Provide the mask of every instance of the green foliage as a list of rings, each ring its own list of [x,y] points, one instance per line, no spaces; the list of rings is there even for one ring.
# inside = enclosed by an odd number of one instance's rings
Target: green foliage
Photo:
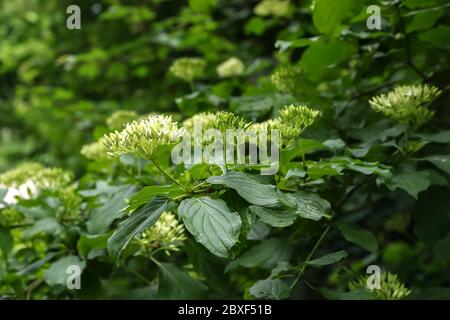
[[[82,1],[81,30],[68,30],[65,23],[68,1],[17,0],[0,2],[0,114],[0,189],[0,299],[314,299],[450,299],[448,273],[450,265],[450,120],[449,6],[446,0],[406,0],[393,1],[327,0],[303,1],[276,0],[104,1]],[[267,175],[258,174],[265,163],[173,163],[170,153],[182,138],[207,150],[212,144],[195,136],[195,123],[225,135],[228,129],[280,132],[279,157],[274,161],[278,170]],[[240,136],[233,141],[249,161],[249,150],[265,151],[274,138],[259,144]],[[380,6],[381,30],[369,30],[366,24],[370,4]],[[381,288],[371,290],[367,285],[372,276],[365,272],[370,264],[382,267]],[[68,270],[75,264],[81,271],[81,291],[67,288]]]

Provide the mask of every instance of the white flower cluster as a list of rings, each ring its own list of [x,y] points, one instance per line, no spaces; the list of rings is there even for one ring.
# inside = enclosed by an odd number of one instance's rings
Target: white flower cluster
[[[240,75],[244,72],[245,68],[245,67],[244,63],[238,58],[236,57],[232,57],[227,60],[221,63],[216,69],[218,74],[221,78],[226,78]]]
[[[104,136],[101,141],[106,147],[110,156],[115,157],[125,154],[132,153],[147,159],[153,159],[158,147],[175,143],[181,139],[185,130],[178,128],[177,123],[172,121],[172,116],[156,115],[152,115],[144,119],[138,120],[126,124],[123,130],[113,132]]]

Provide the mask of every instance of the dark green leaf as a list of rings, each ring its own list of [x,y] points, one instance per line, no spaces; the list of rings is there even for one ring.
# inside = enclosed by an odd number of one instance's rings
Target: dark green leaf
[[[152,201],[141,207],[128,218],[119,224],[118,228],[108,240],[108,251],[112,258],[118,262],[123,251],[131,240],[142,231],[155,223],[164,211],[168,202],[166,198],[156,197]]]
[[[337,226],[343,236],[346,240],[356,244],[360,246],[366,250],[370,252],[375,252],[378,248],[378,244],[376,238],[370,231],[362,229],[362,228],[354,224],[339,222]]]
[[[239,266],[245,267],[247,268],[258,267],[266,269],[271,269],[281,261],[288,261],[292,253],[292,247],[283,239],[272,238],[264,241],[260,244],[252,248],[244,253],[239,257],[233,261],[227,266],[226,271],[230,271],[235,269]]]
[[[206,297],[207,287],[199,281],[192,278],[184,271],[171,263],[158,263],[159,271],[158,284],[159,282],[158,292],[161,299],[182,300],[201,299]]]
[[[347,252],[343,250],[340,251],[328,254],[319,258],[308,261],[302,262],[302,264],[310,265],[312,266],[319,267],[328,265],[333,264],[338,262],[344,258],[347,257]]]

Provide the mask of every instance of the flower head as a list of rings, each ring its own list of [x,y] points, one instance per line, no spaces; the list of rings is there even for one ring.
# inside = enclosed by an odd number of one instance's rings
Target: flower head
[[[375,288],[371,290],[377,300],[398,300],[403,299],[409,295],[412,292],[404,286],[398,278],[398,276],[389,272],[382,272],[380,280],[380,289]],[[349,283],[349,289],[353,291],[358,289],[367,288],[368,277],[364,276],[359,278],[355,281]]]
[[[300,73],[300,69],[294,66],[288,67],[282,67],[275,71],[271,76],[271,81],[274,86],[279,90],[283,92],[293,92],[295,88],[296,84],[296,79]]]
[[[291,5],[289,0],[262,0],[254,9],[254,13],[259,16],[266,16],[285,17],[289,17],[291,14]]]
[[[417,85],[415,86],[399,86],[387,94],[383,94],[373,97],[369,102],[371,106],[375,111],[380,112],[389,117],[405,125],[417,128],[430,120],[434,116],[434,111],[428,109],[427,107],[429,103],[433,101],[436,97],[440,95],[441,91],[437,88],[433,86],[423,85]]]
[[[40,190],[55,190],[62,186],[68,185],[71,181],[73,177],[71,173],[60,168],[47,168],[38,163],[24,163],[0,175],[0,183],[9,187],[13,187],[17,188],[25,184],[30,181]]]
[[[174,214],[169,212],[164,212],[153,226],[143,232],[141,242],[146,245],[154,247],[161,247],[165,248],[166,252],[171,251],[178,251],[179,247],[186,238],[183,225],[179,222]]]
[[[315,110],[310,108],[306,106],[298,106],[290,105],[285,107],[281,110],[278,118],[271,123],[271,127],[275,128],[280,130],[283,144],[287,146],[297,141],[301,134],[305,129],[313,124],[318,116],[320,116],[320,111]]]
[[[206,64],[204,60],[199,58],[180,58],[175,60],[171,66],[169,72],[176,77],[185,81],[190,82],[195,79],[203,75]]]
[[[17,203],[17,198],[24,199],[31,199],[37,197],[41,191],[56,193],[61,188],[67,187],[73,179],[73,175],[71,173],[59,168],[47,168],[38,163],[24,163],[0,175],[0,187],[4,187],[8,189],[6,196],[5,194],[4,202],[8,204],[13,204]]]
[[[237,76],[241,75],[244,71],[245,67],[244,63],[238,58],[237,57],[233,57],[223,62],[217,67],[217,71],[218,75],[222,78]]]
[[[108,159],[109,157],[107,153],[107,149],[103,143],[99,141],[96,141],[86,145],[82,146],[80,153],[85,157],[88,159],[93,160],[101,160]]]
[[[106,147],[110,156],[117,157],[124,154],[133,153],[145,158],[149,159],[153,158],[158,147],[175,143],[183,137],[184,129],[178,128],[177,123],[172,121],[172,116],[156,115],[152,115],[144,119],[138,120],[126,124],[123,130],[113,132],[104,136],[101,141]]]
[[[251,124],[243,118],[230,112],[220,111],[216,113],[205,112],[195,115],[189,119],[185,120],[183,124],[185,128],[192,132],[195,124],[201,123],[202,127],[202,130],[215,129],[225,133],[227,129],[244,129],[248,128]]]
[[[138,117],[139,117],[137,113],[133,111],[123,110],[119,110],[121,111],[117,111],[112,114],[106,119],[106,123],[109,129],[114,130],[123,128],[124,124],[125,124],[134,120],[138,119]]]

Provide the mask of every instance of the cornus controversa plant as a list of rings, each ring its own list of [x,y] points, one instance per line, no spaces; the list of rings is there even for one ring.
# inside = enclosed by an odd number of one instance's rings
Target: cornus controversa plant
[[[0,118],[0,299],[449,299],[450,293],[448,278],[450,238],[449,162],[449,62],[448,55],[449,13],[447,0],[420,1],[324,0],[307,1],[265,0],[255,2],[198,0],[167,4],[146,0],[124,4],[119,0],[99,1],[101,11],[82,4],[83,32],[66,30],[67,4],[58,1],[18,0],[0,3],[0,82],[0,111],[9,116]]]

